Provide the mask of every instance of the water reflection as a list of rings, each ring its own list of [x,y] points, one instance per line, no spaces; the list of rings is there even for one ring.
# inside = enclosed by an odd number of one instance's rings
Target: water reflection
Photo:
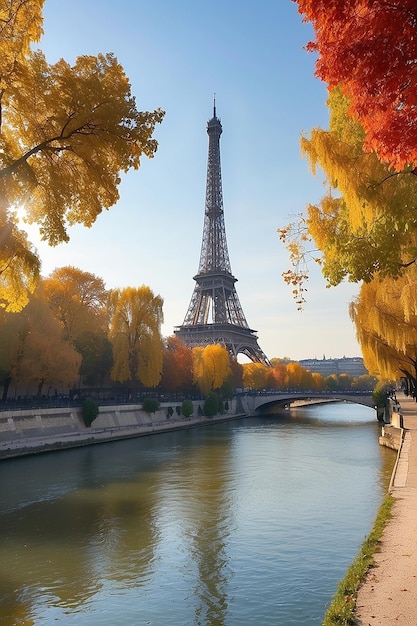
[[[248,420],[39,457],[8,461],[1,466],[0,565],[0,620],[3,626],[47,625],[57,622],[73,626],[76,613],[83,626],[122,623],[128,625],[168,623],[219,626],[290,624],[316,625],[344,567],[353,557],[382,496],[384,476],[389,477],[395,454],[378,446],[376,424],[358,416],[355,427],[339,416],[336,420],[298,411],[296,415]],[[350,515],[354,505],[357,516]]]

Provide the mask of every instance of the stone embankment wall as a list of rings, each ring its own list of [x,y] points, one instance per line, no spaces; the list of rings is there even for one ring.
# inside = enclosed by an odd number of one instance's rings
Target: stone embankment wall
[[[403,438],[404,431],[403,428],[403,418],[400,406],[396,401],[389,400],[386,413],[388,419],[388,423],[383,425],[381,435],[379,439],[380,445],[391,448],[398,451],[400,449]]]
[[[46,451],[85,445],[152,434],[152,433],[196,426],[209,422],[241,417],[237,414],[235,401],[229,401],[227,412],[214,418],[209,418],[199,415],[201,402],[193,402],[194,412],[192,417],[177,416],[175,403],[162,404],[158,411],[151,414],[142,410],[140,405],[112,406],[103,406],[90,428],[84,425],[79,408],[38,409],[6,411],[0,413],[0,459]],[[174,409],[174,413],[170,418],[168,414],[169,405]]]

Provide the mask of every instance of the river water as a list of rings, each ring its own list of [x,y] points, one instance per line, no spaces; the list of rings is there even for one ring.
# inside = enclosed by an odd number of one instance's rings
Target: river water
[[[277,414],[37,456],[0,462],[0,623],[4,626],[36,625],[93,626],[198,626],[319,626],[338,584],[371,528],[379,506],[385,494],[396,454],[378,445],[379,428],[373,410],[350,404],[340,403],[295,409]]]

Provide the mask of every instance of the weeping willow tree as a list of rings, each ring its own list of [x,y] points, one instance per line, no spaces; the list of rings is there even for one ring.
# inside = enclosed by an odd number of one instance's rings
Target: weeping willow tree
[[[219,344],[212,344],[205,347],[197,347],[193,349],[193,380],[205,397],[212,391],[220,389],[225,382],[231,377],[232,373],[229,354],[226,348]]]
[[[305,282],[308,278],[308,265],[311,260],[317,261],[329,286],[335,286],[346,278],[351,282],[371,281],[374,275],[398,277],[417,260],[417,179],[415,169],[410,166],[401,172],[391,170],[379,160],[375,153],[366,152],[364,148],[365,135],[361,126],[348,116],[349,102],[339,89],[334,89],[329,96],[328,104],[330,112],[329,130],[313,129],[308,137],[302,137],[301,150],[308,160],[314,175],[319,168],[324,172],[328,191],[318,204],[311,204],[297,219],[278,231],[290,254],[291,269],[284,273],[284,279],[294,287],[293,293],[300,306],[304,300]]]
[[[148,286],[142,286],[138,288],[129,287],[113,291],[110,297],[110,306],[112,314],[109,337],[112,344],[114,363],[111,372],[112,380],[120,382],[139,381],[146,387],[155,387],[160,383],[162,368],[162,348],[161,325],[163,321],[163,299],[159,296],[155,296]]]
[[[417,295],[415,287],[417,279],[417,269],[413,267],[396,280],[388,277],[375,277],[371,282],[362,284],[358,297],[350,305],[350,315],[356,327],[357,336],[364,359],[364,363],[370,374],[382,379],[395,380],[404,376],[410,383],[411,388],[416,389],[417,373]]]

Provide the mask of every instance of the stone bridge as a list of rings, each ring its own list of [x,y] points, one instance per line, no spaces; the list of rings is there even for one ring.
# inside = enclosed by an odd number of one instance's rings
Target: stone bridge
[[[371,391],[316,392],[310,391],[275,391],[273,392],[252,392],[242,393],[237,395],[238,409],[250,414],[257,414],[270,412],[273,407],[290,405],[297,402],[310,403],[347,402],[364,405],[375,409],[375,404],[373,400]]]

